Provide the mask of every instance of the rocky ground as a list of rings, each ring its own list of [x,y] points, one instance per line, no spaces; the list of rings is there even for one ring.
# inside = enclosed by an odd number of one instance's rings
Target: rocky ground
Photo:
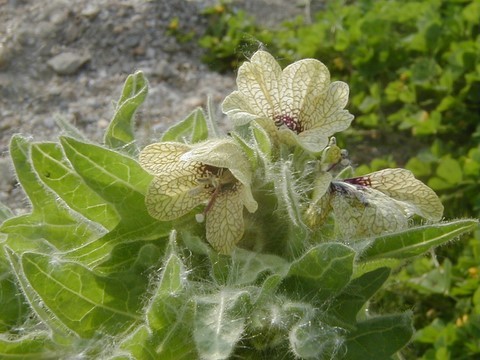
[[[0,0],[0,201],[10,206],[18,213],[27,208],[22,191],[15,181],[8,155],[8,144],[12,134],[19,133],[37,140],[55,140],[60,131],[55,122],[55,117],[61,117],[75,124],[94,141],[99,141],[113,114],[112,102],[119,97],[125,77],[137,70],[142,70],[149,80],[150,88],[148,99],[137,116],[137,127],[145,142],[153,141],[172,123],[181,119],[198,106],[204,106],[209,95],[217,104],[235,88],[234,74],[220,74],[210,70],[200,62],[201,50],[197,45],[180,43],[166,31],[172,19],[177,16],[182,30],[201,34],[205,29],[205,20],[200,14],[202,9],[217,2],[213,0],[89,0],[74,2],[67,0],[36,1],[32,0]],[[305,10],[294,1],[282,0],[236,0],[235,5],[273,24]]]

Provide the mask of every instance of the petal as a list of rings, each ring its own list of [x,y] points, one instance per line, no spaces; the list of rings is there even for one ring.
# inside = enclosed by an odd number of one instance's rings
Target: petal
[[[330,114],[339,109],[343,109],[347,105],[349,96],[349,87],[347,83],[340,81],[336,81],[331,83],[327,92],[327,97],[325,101],[325,109],[330,109]],[[329,113],[327,110],[327,114]]]
[[[229,118],[233,120],[236,126],[242,126],[259,117],[259,112],[257,107],[252,107],[251,103],[251,99],[244,94],[237,91],[235,91],[228,95],[225,99],[222,104],[222,110]]]
[[[330,171],[333,167],[341,162],[343,157],[342,154],[342,150],[336,144],[336,138],[332,136],[329,140],[329,143],[322,153],[320,166],[323,171]]]
[[[152,181],[147,191],[145,202],[148,211],[151,216],[157,219],[164,221],[172,220],[184,215],[198,205],[210,199],[211,193],[203,191],[193,193],[191,188],[184,191],[178,191],[172,196],[165,194],[165,185],[175,189],[174,183],[166,183],[164,179],[156,177]]]
[[[357,178],[343,180],[347,182],[368,186],[374,189],[378,190],[394,199],[409,203],[413,208],[415,213],[427,219],[434,221],[438,221],[442,218],[444,209],[438,197],[432,189],[414,177],[414,176],[409,170],[398,168],[394,169],[387,169],[365,175]]]
[[[329,136],[324,133],[323,129],[310,129],[312,130],[307,130],[301,133],[297,136],[298,142],[305,150],[316,153],[324,150],[327,145],[329,140]]]
[[[194,167],[191,172],[185,174],[179,175],[173,172],[168,173],[168,172],[154,178],[155,185],[159,192],[169,196],[176,195],[189,191],[193,192],[193,189],[197,188],[199,184],[197,180],[201,177],[201,172],[196,170]]]
[[[325,171],[321,171],[318,175],[315,180],[314,185],[312,196],[312,201],[313,203],[319,201],[327,192],[333,179],[331,173]]]
[[[273,147],[278,147],[279,141],[280,143],[279,133],[278,129],[275,124],[271,119],[264,118],[260,118],[256,120],[256,123],[262,127],[266,132],[270,138],[271,141],[273,145]]]
[[[336,227],[343,237],[348,238],[368,237],[369,236],[382,234],[387,232],[398,231],[407,228],[410,210],[408,204],[396,200],[374,189],[365,188],[360,190],[353,187],[347,191],[335,191],[332,193],[331,204],[335,219]]]
[[[191,149],[189,145],[181,143],[171,142],[165,142],[163,143],[157,143],[146,146],[141,152],[139,156],[139,162],[142,167],[153,175],[161,175],[167,173],[172,173],[181,174],[188,173],[191,171],[187,168],[192,165],[180,161],[179,159],[183,154]]]
[[[347,84],[342,82],[334,82],[329,86],[327,91],[314,99],[309,93],[306,103],[311,104],[311,108],[301,114],[300,118],[305,130],[317,128],[321,128],[324,132],[326,136],[331,136],[337,132],[342,131],[348,128],[353,120],[354,116],[347,111],[343,109],[348,101],[349,89]]]
[[[242,185],[244,186],[239,186],[240,197],[244,206],[245,206],[250,213],[254,213],[258,208],[258,204],[256,200],[254,199],[250,186]]]
[[[314,112],[316,105],[311,100],[316,98],[326,91],[330,81],[330,75],[326,66],[318,60],[310,59],[304,59],[296,62],[286,67],[283,72],[281,82],[281,113],[290,115],[299,119],[300,114],[307,115]]]
[[[233,249],[243,235],[244,231],[243,210],[243,205],[240,192],[235,189],[222,190],[215,199],[214,203],[206,215],[206,236],[207,240],[215,250],[222,254],[230,254]]]
[[[181,160],[188,162],[198,162],[220,168],[228,168],[236,178],[244,184],[250,184],[252,175],[250,164],[244,152],[236,142],[228,139],[216,139],[207,141],[206,141],[195,146],[181,157]]]
[[[276,109],[278,109],[280,100],[279,85],[282,71],[280,66],[268,52],[262,51],[257,51],[252,57],[250,61],[242,64],[239,69],[237,77],[237,85],[239,92],[243,94],[247,97],[250,109],[260,116],[272,117]]]
[[[316,228],[324,223],[331,210],[330,201],[331,195],[328,191],[333,178],[329,172],[321,171],[317,176],[313,185],[313,190],[310,203],[304,215],[305,222],[312,228]]]

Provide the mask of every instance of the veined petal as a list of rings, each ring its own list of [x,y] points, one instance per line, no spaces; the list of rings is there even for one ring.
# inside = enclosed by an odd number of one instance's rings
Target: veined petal
[[[280,140],[279,132],[274,122],[272,119],[264,118],[260,118],[255,121],[259,125],[266,131],[270,138],[272,142],[277,147]]]
[[[345,191],[334,191],[331,195],[331,204],[337,227],[343,237],[348,238],[377,235],[387,232],[398,231],[408,227],[408,218],[410,214],[409,204],[393,199],[379,191],[374,189],[366,188],[359,190],[352,186],[352,189]],[[341,186],[349,186],[347,183]]]
[[[235,91],[228,95],[225,99],[222,104],[222,111],[234,121],[236,126],[242,126],[259,117],[258,109],[254,108],[251,104],[251,98],[242,93]]]
[[[241,198],[241,193],[238,188],[234,187],[231,189],[224,189],[218,193],[211,208],[206,215],[206,236],[207,240],[215,250],[222,254],[230,254],[233,249],[243,235],[244,231],[243,210],[243,202]]]
[[[172,195],[166,195],[162,189],[166,186],[165,179],[155,177],[152,181],[147,191],[145,202],[148,211],[151,216],[157,219],[164,221],[172,220],[181,217],[198,205],[208,200],[211,195],[209,192],[202,191],[196,192],[192,191],[192,188],[182,191],[178,191]],[[168,186],[175,188],[174,182]]]
[[[238,191],[239,191],[243,204],[247,209],[250,213],[254,213],[258,208],[258,204],[256,200],[254,199],[250,186],[244,185],[239,185]]]
[[[383,193],[394,199],[409,203],[413,208],[415,213],[427,219],[434,221],[439,221],[443,215],[444,208],[435,192],[422,182],[415,178],[413,174],[408,170],[399,168],[394,169],[386,169],[356,178],[343,180],[346,182],[370,187]]]
[[[175,176],[182,176],[182,174],[188,174],[191,172],[190,168],[192,164],[187,164],[179,160],[183,154],[191,149],[191,146],[185,144],[173,142],[165,142],[163,143],[156,143],[146,146],[140,153],[139,158],[139,162],[142,167],[149,172],[154,175],[171,174],[175,174]]]
[[[235,177],[244,184],[250,184],[252,175],[250,164],[243,151],[238,144],[231,140],[227,139],[217,139],[215,140],[209,140],[195,146],[189,151],[184,154],[180,159],[189,162],[198,162],[220,168],[228,168]]]
[[[196,168],[190,169],[186,168],[185,170],[190,170],[190,172],[177,177],[177,174],[171,173],[165,173],[159,176],[155,176],[155,185],[159,192],[169,196],[176,195],[184,192],[191,191],[199,185],[197,180],[200,176],[198,172],[194,169]]]
[[[347,105],[348,101],[349,93],[349,87],[347,83],[340,81],[336,81],[331,83],[328,89],[326,98],[324,108],[327,110],[326,114],[330,114],[334,112],[339,109],[343,109]],[[329,112],[327,109],[331,109]]]
[[[331,210],[330,201],[330,194],[326,192],[328,192],[333,178],[330,173],[325,171],[321,171],[316,178],[313,186],[313,190],[310,203],[304,215],[304,219],[306,224],[312,228],[315,228],[323,224]]]
[[[307,130],[301,133],[296,136],[297,142],[306,150],[312,152],[319,152],[325,149],[328,144],[329,139],[329,135],[326,135],[322,128]]]
[[[280,89],[279,85],[282,72],[281,68],[272,55],[264,51],[257,51],[248,62],[243,63],[238,70],[237,81],[238,90],[243,94],[247,96],[249,100],[249,106],[254,112],[260,116],[273,117],[275,110],[279,108],[280,94]]]
[[[347,84],[343,82],[335,82],[330,85],[325,93],[315,98],[313,98],[311,94],[307,94],[308,102],[313,106],[306,111],[302,112],[300,117],[301,121],[304,125],[305,130],[312,129],[322,129],[327,137],[331,136],[337,132],[342,131],[348,128],[353,120],[354,116],[347,111],[343,109],[348,101],[349,89]]]
[[[320,199],[324,197],[324,196],[327,192],[333,179],[331,173],[325,171],[321,171],[315,180],[314,184],[314,188],[312,196],[312,203],[316,203],[316,202],[320,201]]]
[[[288,66],[283,70],[280,89],[280,97],[281,101],[280,106],[280,113],[283,115],[289,115],[293,118],[297,118],[300,122],[302,121],[301,114],[311,114],[315,109],[316,104],[312,101],[317,98],[326,91],[330,81],[330,75],[326,66],[318,60],[310,59],[304,59],[296,62]]]

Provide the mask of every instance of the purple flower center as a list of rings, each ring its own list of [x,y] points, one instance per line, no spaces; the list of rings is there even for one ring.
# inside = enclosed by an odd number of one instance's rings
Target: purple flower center
[[[278,129],[284,125],[297,134],[301,133],[303,130],[303,128],[296,118],[293,117],[289,115],[283,114],[279,114],[274,117],[275,123]]]
[[[372,183],[370,177],[362,176],[364,177],[358,177],[354,178],[344,179],[341,181],[355,185],[357,185],[367,187],[372,187]]]

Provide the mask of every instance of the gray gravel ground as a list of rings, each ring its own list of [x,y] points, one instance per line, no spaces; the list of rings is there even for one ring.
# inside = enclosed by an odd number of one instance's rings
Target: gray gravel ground
[[[119,97],[125,77],[137,70],[143,70],[151,84],[147,101],[137,115],[138,130],[145,143],[152,141],[172,123],[181,119],[198,106],[205,106],[208,95],[217,104],[235,88],[234,74],[219,74],[210,70],[199,61],[202,50],[196,46],[181,44],[165,32],[171,19],[178,16],[182,30],[201,34],[205,28],[205,21],[199,14],[203,7],[214,4],[215,0],[90,0],[74,2],[67,0],[0,0],[0,202],[9,205],[17,214],[28,210],[28,204],[14,177],[8,155],[8,144],[12,134],[19,133],[37,140],[55,140],[60,132],[54,120],[57,115],[75,124],[94,141],[101,141],[102,135],[113,113],[112,102]],[[282,0],[236,0],[235,4],[274,26],[279,21],[293,17],[305,10],[294,1]]]

